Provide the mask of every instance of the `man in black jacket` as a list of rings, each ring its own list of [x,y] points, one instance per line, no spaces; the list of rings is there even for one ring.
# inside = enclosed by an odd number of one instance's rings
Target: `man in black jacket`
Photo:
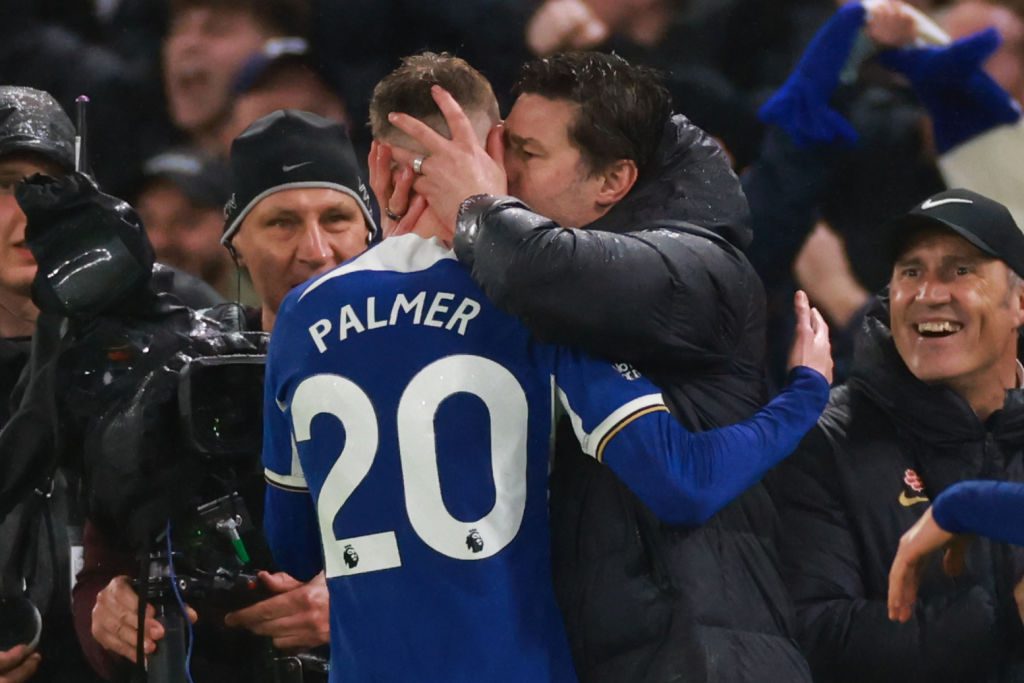
[[[902,534],[928,509],[929,500],[962,479],[1024,480],[1024,373],[1018,360],[1019,327],[1024,321],[1024,238],[1004,206],[967,190],[949,190],[931,197],[893,225],[895,261],[888,291],[866,315],[848,385],[833,390],[829,408],[793,458],[775,472],[783,524],[782,565],[797,607],[801,639],[817,681],[1024,681],[1024,634],[1013,591],[1024,567],[1022,550],[978,538],[967,551],[965,571],[956,579],[943,575],[936,562],[926,571],[912,618],[904,625],[887,620],[888,569]]]
[[[531,62],[523,70],[515,102],[502,130],[492,131],[487,150],[458,140],[427,147],[431,154],[414,161],[415,188],[453,228],[462,202],[455,252],[494,303],[519,316],[539,337],[633,364],[658,384],[675,415],[690,429],[705,429],[745,419],[763,402],[764,294],[759,280],[741,250],[750,240],[748,209],[739,184],[719,146],[681,116],[672,116],[669,97],[654,74],[614,56],[579,52]],[[670,528],[659,523],[611,474],[583,456],[563,430],[551,482],[554,574],[578,673],[582,681],[809,681],[808,667],[790,637],[792,609],[776,564],[772,536],[777,513],[760,483],[699,528]],[[391,123],[414,137],[418,130],[409,116],[391,115]],[[397,193],[385,204],[390,215],[402,216],[408,203]],[[508,191],[530,205],[506,197]]]

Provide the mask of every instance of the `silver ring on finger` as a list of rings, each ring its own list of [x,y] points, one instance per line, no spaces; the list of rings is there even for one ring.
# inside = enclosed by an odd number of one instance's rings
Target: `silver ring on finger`
[[[414,173],[418,175],[422,175],[423,173],[422,167],[426,157],[421,156],[414,159],[411,166]]]
[[[385,205],[384,209],[385,215],[391,220],[396,222],[401,220],[404,216],[404,214],[398,214],[392,211],[387,207]]]

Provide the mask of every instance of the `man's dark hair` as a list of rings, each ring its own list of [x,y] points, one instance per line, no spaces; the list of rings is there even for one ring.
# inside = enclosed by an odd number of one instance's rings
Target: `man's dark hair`
[[[578,113],[569,130],[569,139],[580,151],[589,171],[595,172],[620,159],[630,159],[636,163],[641,177],[653,161],[663,133],[664,126],[672,112],[671,98],[659,72],[650,68],[631,64],[617,55],[595,52],[567,52],[528,62],[523,66],[513,90],[513,95],[533,94],[554,100],[565,100],[579,105]]]
[[[310,26],[310,0],[170,0],[170,16],[173,17],[189,9],[198,8],[220,9],[245,12],[253,16],[269,33],[279,36],[307,36]]]
[[[401,65],[382,79],[374,89],[370,105],[370,124],[374,138],[383,138],[394,130],[386,118],[390,112],[401,112],[421,120],[434,119],[443,124],[443,117],[431,94],[431,86],[440,84],[466,110],[483,110],[497,123],[499,116],[497,102],[490,84],[484,76],[464,60],[445,53],[426,52],[403,58]]]

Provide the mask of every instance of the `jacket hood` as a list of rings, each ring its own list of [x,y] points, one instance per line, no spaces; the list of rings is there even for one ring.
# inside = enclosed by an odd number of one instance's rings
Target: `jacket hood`
[[[739,248],[745,249],[753,239],[749,207],[738,178],[732,170],[726,155],[718,144],[706,133],[683,116],[677,114],[666,123],[656,159],[652,167],[623,200],[587,227],[612,232],[623,232],[641,229],[662,220],[681,221],[691,223],[720,235]]]
[[[851,387],[862,392],[892,418],[899,425],[923,441],[941,447],[951,446],[984,439],[987,430],[998,441],[1020,443],[1024,440],[1024,390],[1017,389],[1008,391],[1004,407],[995,413],[984,424],[980,421],[964,398],[945,385],[923,383],[912,374],[896,350],[889,325],[889,297],[886,289],[875,300],[866,314],[857,338],[851,375],[848,381]]]

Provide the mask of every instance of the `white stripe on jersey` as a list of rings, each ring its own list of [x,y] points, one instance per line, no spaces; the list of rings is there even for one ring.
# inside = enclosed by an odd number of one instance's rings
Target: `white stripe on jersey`
[[[311,282],[299,297],[300,301],[308,294],[329,280],[352,273],[364,271],[383,271],[399,273],[411,273],[426,270],[438,262],[447,259],[454,260],[455,256],[453,251],[445,247],[435,238],[426,239],[414,234],[407,234],[401,236],[389,238],[373,248]]]
[[[586,432],[583,426],[581,417],[574,411],[564,391],[559,387],[558,392],[560,401],[567,411],[574,431],[584,452],[591,457],[598,457],[598,450],[604,438],[615,430],[623,420],[646,408],[654,408],[666,410],[662,394],[650,394],[636,398],[620,406],[609,415],[596,427],[590,433]]]
[[[267,482],[280,488],[291,491],[308,491],[308,484],[303,476],[282,475],[265,468],[264,473]]]

